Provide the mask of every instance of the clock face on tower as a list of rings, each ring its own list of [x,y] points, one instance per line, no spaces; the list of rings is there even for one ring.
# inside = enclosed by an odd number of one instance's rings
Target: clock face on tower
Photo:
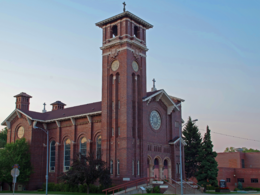
[[[137,72],[139,68],[139,67],[136,61],[133,61],[132,66],[134,71]]]
[[[154,111],[151,112],[150,117],[150,123],[152,127],[154,130],[158,130],[160,128],[161,124],[161,118],[158,112],[154,110]]]
[[[111,68],[114,72],[115,71],[119,68],[119,61],[117,60],[113,62],[111,66]]]

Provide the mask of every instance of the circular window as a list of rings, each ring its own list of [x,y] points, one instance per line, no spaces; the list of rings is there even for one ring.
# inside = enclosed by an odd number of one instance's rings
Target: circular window
[[[117,60],[113,62],[111,66],[111,68],[114,72],[115,71],[119,68],[119,61]]]
[[[161,118],[158,112],[154,110],[154,111],[151,112],[150,117],[150,123],[152,127],[154,130],[158,130],[160,128],[161,124]]]
[[[22,127],[19,127],[18,132],[18,138],[22,138],[24,135],[24,127],[20,126]]]
[[[136,73],[139,69],[139,67],[136,61],[133,61],[132,66],[133,69]]]

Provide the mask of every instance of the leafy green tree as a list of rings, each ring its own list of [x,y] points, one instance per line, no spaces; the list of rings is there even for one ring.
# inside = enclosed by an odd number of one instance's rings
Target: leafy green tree
[[[12,178],[11,174],[10,174],[14,164],[18,164],[20,166],[19,171],[20,169],[20,174],[17,178],[17,182],[25,184],[29,181],[30,176],[32,172],[32,168],[30,160],[29,144],[26,142],[25,138],[21,138],[23,139],[18,140],[15,142],[6,144],[5,148],[0,150],[0,181],[8,183],[11,188],[12,182]]]
[[[73,162],[71,167],[67,172],[62,174],[60,178],[63,181],[68,184],[74,185],[85,184],[87,185],[87,194],[89,194],[89,189],[91,184],[93,184],[99,179],[100,184],[105,188],[109,187],[112,183],[110,176],[110,174],[109,169],[105,167],[106,163],[100,159],[95,158],[95,154],[90,152],[88,156],[84,156],[79,153],[77,157],[78,158],[73,159]]]
[[[185,155],[185,169],[186,177],[188,178],[192,178],[190,177],[194,176],[198,169],[198,156],[200,152],[201,148],[201,144],[202,140],[201,135],[198,128],[194,123],[191,118],[190,116],[189,119],[183,131],[183,133],[184,139],[187,145],[186,144],[184,149]]]
[[[242,147],[244,148],[242,148],[244,153],[256,152],[260,152],[260,150],[249,148],[251,149],[249,149]]]
[[[233,147],[228,147],[223,151],[226,152],[236,152],[236,149]]]
[[[239,149],[243,150],[241,151],[245,153],[254,152],[260,152],[260,150],[249,148],[251,149],[245,148],[247,147],[243,147]],[[224,152],[237,152],[237,149],[233,147],[227,147]]]
[[[217,179],[218,173],[218,164],[215,158],[217,155],[217,153],[213,151],[213,145],[211,140],[211,136],[209,127],[207,125],[207,132],[205,133],[202,145],[202,149],[199,155],[199,164],[198,171],[196,175],[197,181],[198,179],[198,184],[204,186],[202,187],[207,187],[205,186],[209,185],[217,187],[218,183]]]
[[[7,142],[7,134],[8,130],[9,129],[5,128],[0,132],[0,148],[6,147],[5,146]]]

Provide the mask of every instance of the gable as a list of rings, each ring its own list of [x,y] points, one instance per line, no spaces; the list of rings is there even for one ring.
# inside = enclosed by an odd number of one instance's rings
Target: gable
[[[167,108],[167,114],[170,115],[174,108],[175,109],[180,110],[176,104],[173,100],[173,98],[176,98],[172,96],[170,97],[163,89],[161,90],[160,90],[152,92],[147,93],[147,96],[144,98],[143,99],[144,102],[147,102],[147,106],[151,101],[153,99],[155,99],[155,101],[159,101],[161,100]],[[180,99],[180,101],[185,101],[181,99]]]

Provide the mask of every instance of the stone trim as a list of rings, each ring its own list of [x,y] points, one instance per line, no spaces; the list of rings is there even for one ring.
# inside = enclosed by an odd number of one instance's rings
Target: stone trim
[[[118,45],[125,44],[123,43],[128,43],[133,45],[145,51],[148,51],[148,48],[144,45],[141,44],[135,40],[130,40],[127,38],[128,39],[118,40],[113,41],[110,43],[108,43],[104,45],[101,47],[99,48],[102,50]]]
[[[117,51],[121,51],[127,49],[133,52],[135,52],[135,50],[127,46],[125,47],[124,47],[117,49]],[[102,56],[106,56],[111,54],[111,52],[107,52],[103,54],[102,55]],[[143,57],[147,57],[147,55],[140,53],[138,54]]]

